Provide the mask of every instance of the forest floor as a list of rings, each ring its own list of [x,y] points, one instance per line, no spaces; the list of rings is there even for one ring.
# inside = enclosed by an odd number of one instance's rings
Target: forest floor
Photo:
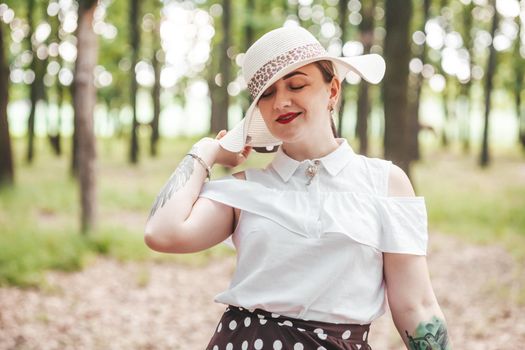
[[[52,271],[47,273],[45,286],[37,289],[0,288],[0,349],[204,349],[225,307],[213,302],[213,297],[227,287],[235,265],[235,257],[214,258],[203,267],[190,266],[177,262],[122,262],[104,257],[97,258],[82,271],[69,273]],[[430,237],[428,262],[434,289],[448,322],[449,332],[455,349],[498,350],[514,350],[523,349],[525,342],[525,276],[523,264],[518,262],[504,248],[492,245],[475,245],[447,235],[433,233]],[[370,338],[374,350],[404,349],[388,313],[373,323]]]

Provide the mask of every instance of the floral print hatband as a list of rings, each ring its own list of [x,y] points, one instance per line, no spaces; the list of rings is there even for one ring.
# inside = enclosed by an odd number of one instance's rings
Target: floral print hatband
[[[268,80],[270,80],[277,72],[286,67],[297,62],[315,57],[326,53],[326,51],[320,43],[312,43],[292,49],[276,57],[265,64],[260,68],[256,72],[250,80],[248,84],[248,89],[253,99],[257,96]]]

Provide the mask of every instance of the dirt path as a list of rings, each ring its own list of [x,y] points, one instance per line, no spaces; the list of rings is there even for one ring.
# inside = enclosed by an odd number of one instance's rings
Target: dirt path
[[[15,288],[0,288],[0,349],[203,349],[212,333],[224,307],[213,302],[213,296],[227,287],[234,265],[233,257],[214,261],[204,268],[194,268],[171,263],[120,263],[107,259],[100,259],[82,272],[69,274],[55,272],[49,273],[48,286],[42,290],[19,290]],[[469,245],[447,236],[433,234],[431,238],[429,264],[435,291],[446,315],[455,349],[517,350],[524,348],[525,340],[525,271],[501,248]],[[404,349],[387,313],[372,325],[371,344],[375,350],[392,349]]]

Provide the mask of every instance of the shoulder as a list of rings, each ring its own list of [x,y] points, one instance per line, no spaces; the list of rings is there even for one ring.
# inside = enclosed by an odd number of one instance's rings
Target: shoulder
[[[231,175],[238,179],[242,180],[246,180],[246,176],[244,171],[239,171],[241,172],[234,173]]]
[[[398,166],[392,163],[390,166],[388,180],[388,195],[391,196],[407,197],[411,197],[415,196],[414,190],[410,180],[406,173]]]

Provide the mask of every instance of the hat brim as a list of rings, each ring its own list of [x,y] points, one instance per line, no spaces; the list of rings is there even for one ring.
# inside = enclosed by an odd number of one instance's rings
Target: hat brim
[[[233,152],[241,152],[245,146],[272,148],[282,143],[282,141],[274,137],[267,128],[257,105],[259,99],[266,89],[285,75],[303,66],[317,61],[326,60],[332,61],[335,65],[336,72],[338,79],[342,82],[350,70],[353,71],[369,83],[376,84],[382,80],[386,68],[384,59],[380,55],[374,54],[370,54],[348,57],[337,57],[326,54],[297,62],[288,66],[275,74],[259,91],[246,112],[245,117],[219,141],[220,145],[227,150]]]

